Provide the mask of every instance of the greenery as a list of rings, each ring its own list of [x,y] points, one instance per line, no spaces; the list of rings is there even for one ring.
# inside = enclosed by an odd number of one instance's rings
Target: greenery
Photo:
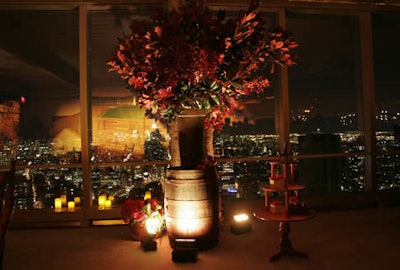
[[[136,98],[139,105],[146,110],[146,115],[165,124],[171,123],[185,109],[205,109],[207,113],[206,125],[221,129],[224,123],[224,118],[233,113],[238,106],[238,101],[245,96],[261,93],[270,86],[269,76],[274,72],[276,65],[286,67],[294,64],[294,56],[290,51],[298,46],[290,37],[289,33],[280,27],[273,30],[268,30],[261,16],[257,11],[259,0],[252,0],[247,10],[239,12],[235,18],[227,20],[224,9],[214,13],[204,4],[203,0],[188,0],[185,5],[168,12],[157,10],[151,19],[142,21],[133,20],[131,26],[132,33],[127,37],[120,37],[108,63],[110,71],[116,71]]]

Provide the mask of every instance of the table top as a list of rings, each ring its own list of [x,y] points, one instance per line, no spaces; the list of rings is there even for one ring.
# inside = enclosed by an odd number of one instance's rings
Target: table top
[[[253,215],[260,220],[267,221],[289,222],[299,221],[302,221],[311,219],[315,217],[315,212],[314,210],[310,210],[310,214],[308,215],[295,215],[287,216],[284,212],[277,214],[271,213],[270,210],[265,207],[258,209],[253,213]]]

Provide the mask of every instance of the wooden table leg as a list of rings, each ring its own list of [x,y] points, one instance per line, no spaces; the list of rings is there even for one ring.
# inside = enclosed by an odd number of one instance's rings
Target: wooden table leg
[[[285,256],[291,256],[303,258],[308,258],[308,255],[304,253],[297,252],[292,248],[292,244],[289,238],[290,226],[290,222],[284,221],[286,222],[280,222],[279,226],[279,230],[281,234],[281,240],[279,250],[279,252],[270,258],[270,262],[277,261],[280,257]]]

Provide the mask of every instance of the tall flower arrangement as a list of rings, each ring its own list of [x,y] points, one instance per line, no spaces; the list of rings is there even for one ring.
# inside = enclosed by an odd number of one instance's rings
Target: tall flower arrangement
[[[252,0],[247,10],[239,12],[235,18],[227,19],[223,10],[214,13],[205,5],[203,0],[188,0],[185,5],[167,12],[159,10],[148,20],[143,21],[133,20],[131,26],[132,33],[127,37],[120,38],[108,63],[110,71],[115,71],[126,83],[127,88],[132,92],[140,106],[146,110],[146,115],[165,124],[171,123],[185,109],[205,109],[207,114],[206,125],[219,129],[223,126],[224,118],[234,112],[240,99],[246,96],[261,93],[270,86],[270,75],[274,72],[276,65],[285,67],[294,65],[294,56],[291,50],[297,47],[297,43],[291,39],[290,34],[280,27],[273,30],[268,30],[261,16],[257,11],[259,0]]]

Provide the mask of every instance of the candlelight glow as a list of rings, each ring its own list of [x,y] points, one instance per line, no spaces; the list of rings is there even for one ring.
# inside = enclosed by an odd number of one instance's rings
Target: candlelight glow
[[[75,209],[75,202],[73,201],[69,201],[68,204],[68,211],[74,211]]]
[[[105,200],[105,201],[104,205],[106,209],[111,209],[112,201],[110,200]]]
[[[105,203],[107,196],[103,194],[99,196],[98,199],[98,205],[99,209],[104,209],[105,205]]]
[[[75,206],[79,206],[80,205],[81,199],[80,197],[74,197],[74,200]]]
[[[55,198],[54,202],[55,206],[55,211],[59,212],[60,211],[62,210],[62,202],[61,198]]]

